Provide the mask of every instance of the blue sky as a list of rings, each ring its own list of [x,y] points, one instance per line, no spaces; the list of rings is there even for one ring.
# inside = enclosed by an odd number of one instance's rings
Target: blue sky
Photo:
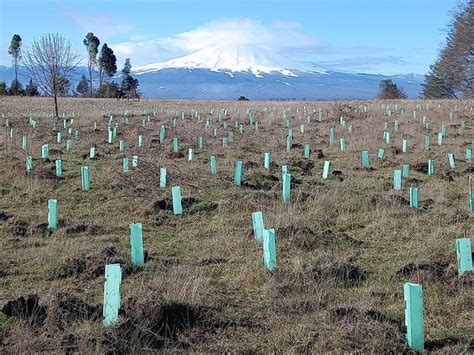
[[[414,72],[424,74],[435,59],[440,48],[445,41],[446,27],[450,20],[450,11],[454,9],[459,0],[307,0],[279,1],[179,0],[159,1],[132,0],[126,1],[98,0],[92,1],[0,0],[0,65],[10,65],[11,61],[7,51],[13,33],[20,33],[26,50],[33,39],[46,32],[60,32],[70,39],[75,49],[85,57],[85,50],[81,42],[87,32],[91,31],[116,52],[121,68],[125,58],[130,56],[133,67],[168,60],[223,41],[237,40],[262,45],[295,60],[315,62],[322,66],[344,71],[390,74]]]

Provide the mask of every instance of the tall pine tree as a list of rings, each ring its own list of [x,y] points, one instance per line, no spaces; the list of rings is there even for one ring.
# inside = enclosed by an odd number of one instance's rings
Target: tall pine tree
[[[111,77],[117,72],[116,57],[112,49],[105,43],[102,46],[98,61],[99,67],[99,88],[103,87],[102,86],[103,82],[105,76]]]
[[[92,77],[93,69],[97,64],[97,60],[98,48],[100,44],[100,40],[92,32],[88,32],[83,42],[83,43],[87,50],[88,56],[88,70],[89,76],[90,92],[90,96],[94,95],[93,94],[93,79]]]
[[[474,97],[474,0],[468,0],[461,4],[455,12],[447,34],[446,43],[445,47],[441,51],[438,60],[425,78],[424,91],[425,97],[435,98],[456,97]]]
[[[10,91],[12,95],[19,95],[21,92],[20,87],[21,89],[21,84],[18,80],[18,74],[20,63],[22,57],[21,52],[22,39],[19,34],[14,34],[11,40],[11,43],[8,52],[12,57],[12,61],[14,69],[15,74],[15,78],[11,86]]]

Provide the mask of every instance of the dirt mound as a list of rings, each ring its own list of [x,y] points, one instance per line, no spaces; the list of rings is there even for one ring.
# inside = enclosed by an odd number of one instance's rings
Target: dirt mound
[[[208,213],[213,211],[218,208],[218,204],[216,203],[204,201],[191,197],[183,198],[181,202],[183,210],[183,213],[187,214],[204,213]],[[164,211],[173,212],[173,206],[172,201],[169,197],[161,200],[156,201],[153,205],[153,209],[155,212]]]
[[[301,159],[291,158],[289,162],[289,167],[290,173],[293,172],[298,173],[305,176],[310,176],[312,175],[311,171],[314,167],[314,162],[308,159]]]
[[[118,263],[122,265],[122,275],[125,277],[136,271],[134,266],[130,264],[123,258],[117,255],[115,247],[111,246],[112,247],[107,247],[96,253],[89,255],[83,255],[64,259],[60,265],[51,272],[50,279],[77,277],[80,275],[84,275],[89,278],[92,277],[94,278],[103,276],[105,271],[105,265],[108,264]],[[147,254],[145,251],[145,261],[147,261]]]
[[[0,211],[0,221],[4,221],[8,220],[11,216],[10,214],[5,211]]]
[[[95,225],[91,225],[79,224],[77,225],[68,227],[66,230],[66,234],[78,234],[85,233],[89,235],[93,235],[95,236],[103,233],[103,229],[101,226]]]
[[[449,267],[449,263],[439,262],[435,262],[431,263],[424,263],[420,264],[414,263],[410,263],[404,266],[395,272],[395,276],[403,279],[420,281],[422,280],[441,281],[445,279],[447,275],[447,272]]]
[[[34,294],[19,297],[17,300],[9,301],[3,306],[2,311],[7,317],[13,317],[21,319],[27,321],[30,326],[42,326],[47,316],[47,307],[39,304],[39,297]]]
[[[69,327],[73,323],[79,321],[99,321],[102,316],[102,305],[90,304],[71,294],[62,292],[56,295],[52,302],[48,312],[48,321],[62,329]]]
[[[276,185],[279,180],[277,176],[271,175],[266,175],[259,172],[255,172],[246,176],[244,182],[241,184],[245,187],[255,190],[263,190],[267,191],[272,189]]]
[[[288,240],[290,244],[296,246],[305,251],[311,251],[321,247],[339,247],[343,245],[346,246],[359,246],[363,244],[363,242],[353,238],[346,233],[340,232],[334,232],[330,230],[327,230],[321,233],[316,233],[308,227],[299,228],[294,226],[290,226],[277,229],[277,237],[283,240]]]
[[[417,172],[425,174],[428,174],[428,162],[417,162],[419,163],[415,163],[412,165],[412,169]]]
[[[255,162],[251,161],[245,161],[243,164],[243,169],[247,170],[252,169],[257,169],[259,166],[259,164]]]
[[[367,272],[363,270],[359,267],[351,263],[339,262],[341,263],[336,263],[330,266],[328,270],[331,276],[335,278],[336,282],[344,286],[351,287],[359,285],[363,281],[367,278]]]
[[[198,320],[200,315],[200,311],[197,307],[187,304],[175,302],[169,302],[162,304],[154,304],[149,302],[139,305],[136,299],[128,299],[123,302],[122,313],[123,320],[117,324],[108,337],[105,344],[114,352],[123,353],[128,353],[135,350],[147,348],[156,350],[169,347],[178,348],[185,348],[189,345],[179,341],[179,335],[183,332],[191,329],[196,326]]]

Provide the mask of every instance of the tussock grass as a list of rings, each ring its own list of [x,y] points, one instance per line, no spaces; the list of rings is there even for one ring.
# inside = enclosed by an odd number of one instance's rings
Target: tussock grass
[[[166,350],[205,352],[405,352],[403,283],[410,281],[424,284],[426,350],[443,353],[472,352],[474,328],[472,319],[474,292],[472,275],[457,277],[454,239],[473,236],[474,223],[468,212],[468,178],[473,168],[463,157],[474,136],[473,101],[388,102],[394,115],[387,117],[380,109],[381,102],[238,102],[164,101],[120,102],[114,100],[64,99],[60,108],[69,117],[76,112],[72,129],[80,129],[80,138],[73,138],[73,151],[66,151],[64,142],[56,145],[48,99],[0,98],[0,109],[19,132],[11,139],[6,129],[0,136],[0,307],[27,295],[37,295],[46,315],[43,324],[31,324],[34,314],[7,316],[0,312],[0,348],[7,352],[136,352]],[[100,325],[105,263],[121,262],[123,269],[121,321],[107,330]],[[251,212],[263,210],[265,225],[276,230],[278,266],[272,274],[263,268],[261,245],[253,239]],[[147,261],[143,269],[130,265],[129,223],[142,222]],[[168,207],[172,188],[159,188],[159,167],[168,169],[168,186],[179,185],[186,201],[183,216],[175,217]],[[288,165],[293,178],[291,204],[286,207],[281,201],[281,165]],[[401,169],[403,163],[411,164],[411,175],[400,192],[392,190],[393,169]],[[58,199],[59,229],[47,231],[47,199]],[[286,153],[286,133],[281,111],[286,107],[292,108],[287,114],[293,124],[293,150]],[[119,135],[112,146],[107,143],[107,110],[120,124]],[[208,115],[219,132],[216,138],[189,114],[193,108],[200,110],[203,122]],[[408,189],[411,184],[420,188],[420,210],[411,209],[408,204]],[[80,167],[84,164],[91,168],[91,191],[81,192]],[[123,175],[121,158],[139,154],[140,166]],[[430,152],[423,150],[423,115],[432,124]],[[234,160],[244,161],[243,187],[233,185]],[[341,172],[324,182],[321,177],[324,160],[331,160],[332,170]],[[250,107],[261,128],[259,132],[247,124],[246,109]],[[217,122],[217,108],[228,108],[227,129]],[[360,151],[369,149],[371,170],[361,168]],[[435,159],[438,167],[434,177],[422,172],[429,159]],[[50,143],[50,161],[39,160],[41,144]],[[389,146],[381,139],[385,120],[394,140]],[[63,179],[54,176],[54,159],[63,159]],[[437,146],[435,134],[445,124],[448,132],[441,146]],[[263,170],[263,152],[272,152],[272,170]],[[209,156],[218,158],[218,176],[210,176]],[[178,136],[182,158],[172,154],[172,138]],[[25,174],[25,155],[34,156],[33,172]],[[158,143],[160,123],[167,127],[165,145]],[[222,149],[222,137],[234,131],[234,142]],[[303,146],[309,142],[313,153],[309,162],[303,158]],[[19,148],[22,135],[28,134],[30,145],[25,152]],[[458,166],[451,172],[446,154],[454,153]],[[338,123],[342,114],[353,127],[352,134]],[[329,127],[335,127],[336,143],[328,146]],[[339,152],[338,138],[346,137],[347,152]],[[324,122],[318,123],[313,108],[324,111]],[[137,148],[137,134],[144,134],[145,148]],[[195,148],[195,160],[187,162],[187,148]],[[235,130],[234,120],[244,123],[244,135]],[[34,130],[27,124],[29,115],[39,122]],[[408,139],[409,152],[401,153],[402,139]],[[89,147],[96,147],[97,158],[88,159]],[[385,148],[385,160],[377,159],[377,148]],[[277,107],[274,119],[265,110],[266,106]],[[125,153],[117,150],[120,138],[126,141]],[[415,120],[412,113],[419,102],[423,108]],[[197,149],[198,136],[205,138],[204,150]],[[307,125],[303,107],[311,113],[312,123]],[[130,124],[125,126],[123,110],[130,112]],[[149,113],[151,122],[142,127],[145,112]],[[455,106],[459,107],[453,120],[447,115]],[[406,110],[403,116],[394,110],[395,104]],[[393,130],[394,120],[401,122],[399,132]],[[170,124],[178,116],[176,131]],[[359,105],[369,106],[366,114]],[[298,132],[303,122],[305,134]],[[459,128],[463,119],[467,128]]]

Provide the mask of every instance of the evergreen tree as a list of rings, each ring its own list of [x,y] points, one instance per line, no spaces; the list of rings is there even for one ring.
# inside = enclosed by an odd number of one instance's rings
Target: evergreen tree
[[[23,86],[21,82],[16,80],[14,78],[10,86],[9,93],[9,94],[13,96],[16,95],[24,95],[24,91]]]
[[[116,58],[112,49],[108,47],[108,46],[105,42],[101,48],[101,52],[99,56],[99,88],[101,87],[103,82],[104,76],[112,77],[117,71]]]
[[[441,51],[438,59],[435,65],[436,73],[431,72],[426,77],[427,94],[438,93],[433,87],[442,79],[444,85],[448,92],[452,91],[454,97],[458,96],[467,97],[474,97],[474,43],[473,39],[474,31],[474,1],[464,1],[455,11],[452,22],[449,24],[445,47]],[[441,97],[451,97],[449,95]]]
[[[28,96],[39,96],[38,87],[33,81],[31,78],[28,84],[25,89],[25,94]]]
[[[4,81],[0,81],[0,96],[4,96],[8,94],[7,85],[6,87],[6,82]]]
[[[89,82],[86,77],[85,75],[82,75],[81,79],[76,88],[76,91],[83,96],[85,96],[88,94],[89,88]]]
[[[128,57],[125,62],[124,67],[122,70],[122,77],[121,90],[122,96],[126,96],[128,100],[128,98],[137,98],[138,94],[137,89],[139,85],[138,79],[133,78],[131,75],[131,69],[132,67],[130,63],[130,59]]]
[[[119,85],[116,83],[112,81],[113,82],[107,82],[103,83],[101,87],[99,89],[99,93],[100,97],[107,98],[117,98],[119,93]]]
[[[11,40],[11,43],[8,52],[12,57],[12,61],[15,73],[15,77],[14,82],[15,82],[15,86],[10,88],[10,91],[12,95],[18,95],[21,93],[17,91],[16,91],[19,87],[21,84],[19,86],[18,78],[18,74],[20,62],[22,57],[21,52],[22,39],[21,39],[20,35],[16,34],[14,34]]]
[[[391,81],[393,80],[388,79],[386,80],[382,80],[379,84],[379,91],[378,98],[381,99],[406,99],[407,97],[406,93],[402,89],[398,88],[396,84]]]
[[[93,69],[97,64],[97,60],[98,48],[100,44],[100,40],[92,32],[88,32],[83,42],[83,43],[87,50],[88,56],[88,68],[89,76],[90,94],[91,98],[93,94],[93,82],[92,77]]]
[[[438,67],[437,63],[430,66],[430,72],[425,75],[425,83],[422,84],[423,88],[423,97],[431,99],[456,98],[455,94],[454,89],[450,83],[450,81],[442,77]]]

